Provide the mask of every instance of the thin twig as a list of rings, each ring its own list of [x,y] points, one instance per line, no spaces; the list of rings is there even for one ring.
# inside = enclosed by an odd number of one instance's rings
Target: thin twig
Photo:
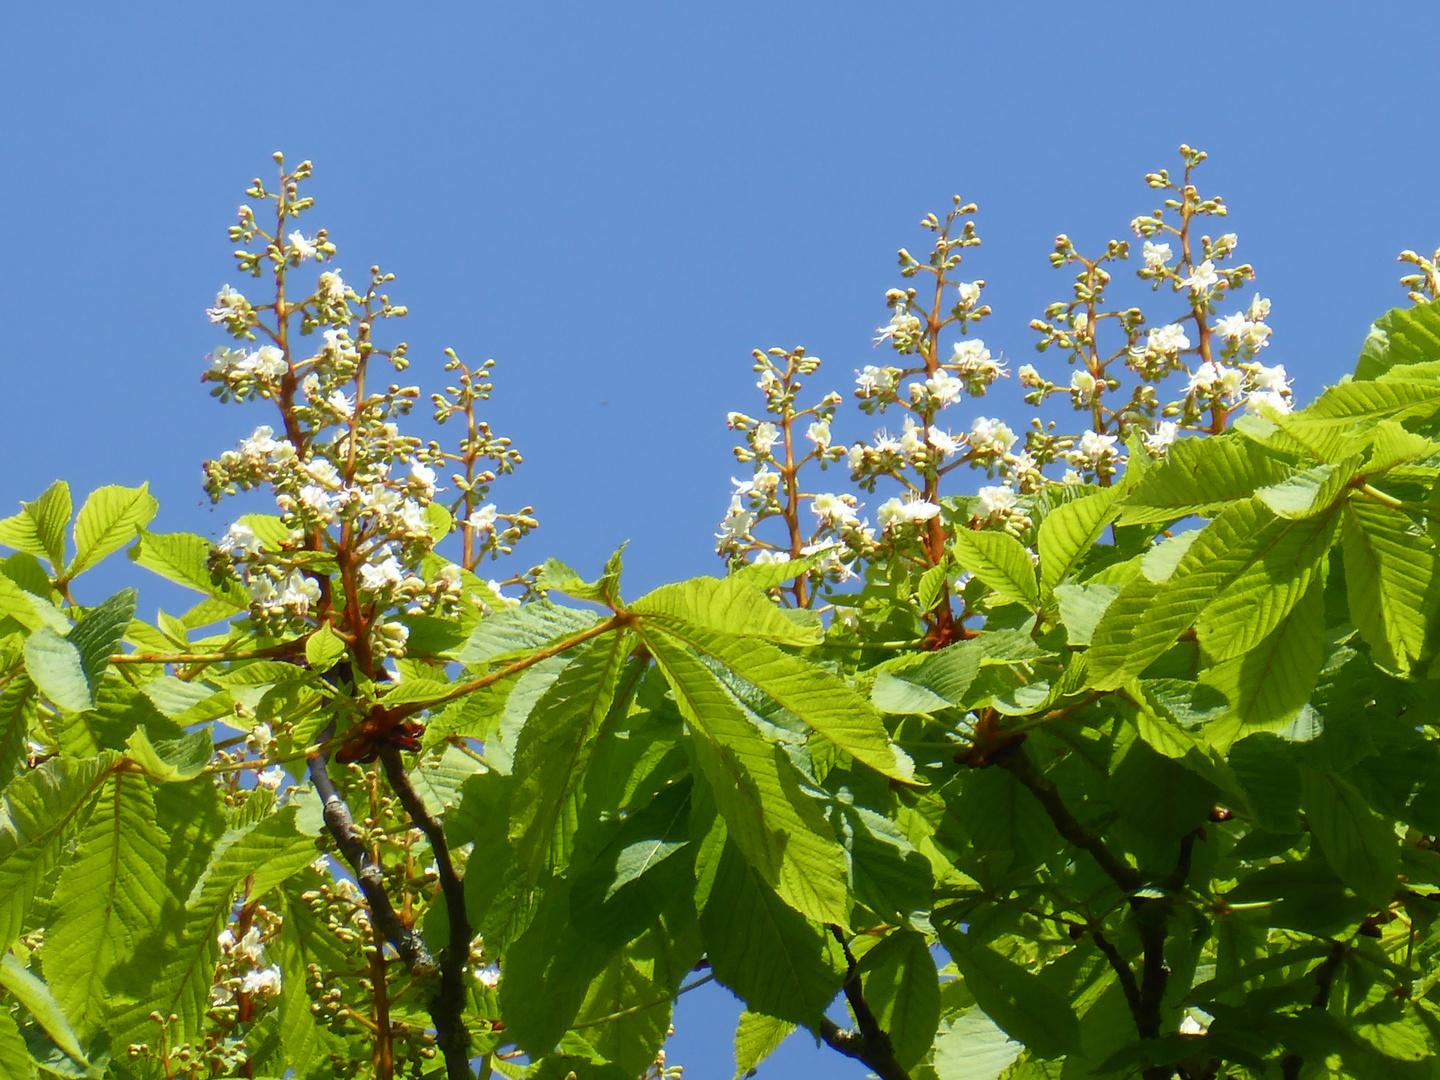
[[[881,1080],[910,1080],[908,1073],[895,1058],[893,1044],[888,1033],[883,1030],[863,994],[863,985],[857,970],[856,960],[841,930],[833,925],[829,930],[841,946],[847,962],[847,975],[842,988],[859,1030],[845,1031],[827,1017],[821,1018],[821,1037],[832,1049],[865,1065]]]
[[[427,1005],[436,1026],[436,1042],[445,1058],[447,1075],[453,1080],[469,1076],[469,1036],[463,1020],[466,997],[465,977],[473,934],[468,918],[462,880],[455,870],[442,824],[429,811],[413,786],[405,769],[399,748],[388,742],[379,746],[379,757],[387,779],[413,823],[425,833],[435,859],[448,917],[449,939],[441,954],[441,977],[439,989]]]

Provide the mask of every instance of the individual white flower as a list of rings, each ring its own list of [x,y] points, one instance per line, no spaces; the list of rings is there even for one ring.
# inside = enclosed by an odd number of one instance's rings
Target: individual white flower
[[[1169,324],[1150,330],[1147,339],[1146,349],[1149,353],[1157,355],[1173,355],[1190,347],[1190,342],[1181,324]]]
[[[931,401],[941,408],[960,400],[965,384],[942,367],[925,379],[923,384],[917,383],[911,385],[910,394],[912,401],[920,404],[928,394]]]
[[[894,373],[893,369],[871,365],[866,365],[856,376],[857,396],[868,397],[875,394],[887,393],[893,390],[895,385]]]
[[[486,535],[494,530],[497,517],[497,508],[495,504],[488,504],[472,511],[465,520],[465,524],[476,531],[480,535]]]
[[[316,483],[303,486],[299,493],[299,501],[310,513],[312,517],[328,523],[335,521],[337,517],[336,508],[337,497]]]
[[[773,393],[778,393],[782,385],[782,381],[773,369],[767,367],[762,373],[756,385],[763,392],[768,396]]]
[[[921,330],[922,326],[920,319],[909,313],[902,305],[898,305],[893,309],[890,322],[887,326],[877,328],[877,335],[874,340],[878,344],[883,341],[913,336]]]
[[[309,477],[320,485],[333,489],[341,486],[343,479],[339,471],[331,461],[325,458],[314,458],[304,465],[304,470]]]
[[[316,257],[317,249],[313,241],[306,238],[300,231],[296,230],[289,234],[287,239],[299,262],[303,262]]]
[[[279,967],[270,967],[263,969],[254,969],[245,973],[241,981],[240,991],[247,994],[265,996],[278,996],[281,990],[282,975]]]
[[[252,924],[238,943],[236,948],[241,958],[253,964],[261,964],[264,959],[264,947],[261,937],[260,929]]]
[[[1178,426],[1175,422],[1163,421],[1157,425],[1155,431],[1148,433],[1144,436],[1144,444],[1147,451],[1156,456],[1164,453],[1166,449],[1174,443],[1178,435]]]
[[[288,372],[289,366],[281,350],[271,345],[267,345],[245,355],[236,365],[236,369],[257,378],[275,381]]]
[[[399,585],[404,577],[403,569],[395,557],[391,556],[378,563],[368,563],[361,566],[359,574],[362,587],[373,593],[380,593],[389,587]]]
[[[361,494],[360,501],[364,510],[376,516],[383,516],[397,511],[403,496],[381,484],[377,484],[364,489]]]
[[[1036,368],[1031,364],[1025,364],[1018,369],[1017,376],[1021,385],[1028,388],[1037,388],[1044,385],[1045,380],[1041,378]]]
[[[217,294],[214,306],[205,310],[210,322],[218,324],[241,316],[247,306],[247,301],[243,295],[226,284]]]
[[[483,985],[488,988],[493,989],[497,986],[500,980],[500,973],[498,969],[495,965],[477,970],[474,977]]]
[[[280,604],[302,617],[309,612],[310,605],[319,601],[321,595],[318,583],[304,575],[300,570],[296,569],[286,578],[280,597]]]
[[[1190,276],[1182,280],[1182,286],[1189,288],[1193,295],[1206,294],[1218,283],[1220,279],[1211,260],[1205,260],[1195,269]]]
[[[1282,414],[1288,414],[1293,408],[1291,401],[1280,393],[1275,391],[1256,391],[1249,394],[1246,401],[1247,411],[1254,411],[1258,412],[1261,406],[1266,406]]]
[[[979,452],[992,452],[1000,454],[1008,453],[1018,438],[1001,420],[991,418],[979,417],[973,423],[969,440],[972,447]]]
[[[931,446],[945,458],[952,456],[958,452],[960,444],[958,439],[949,432],[932,427],[927,433],[927,440]]]
[[[258,785],[272,791],[277,790],[284,778],[285,772],[281,767],[277,765],[258,773],[256,779]]]
[[[422,507],[416,502],[406,498],[402,503],[399,510],[399,518],[403,531],[413,537],[422,537],[428,535],[428,527]]]
[[[957,283],[960,303],[965,308],[973,307],[980,297],[983,283],[979,281]]]
[[[814,496],[811,501],[811,509],[824,524],[839,523],[849,525],[858,524],[858,518],[853,508],[842,496],[831,493],[822,493]]]
[[[930,520],[940,513],[940,508],[935,504],[922,500],[903,501],[899,498],[891,498],[878,508],[877,515],[882,530],[890,528],[893,524],[920,523]]]
[[[900,443],[884,429],[876,433],[876,442],[873,449],[877,455],[894,454],[899,454],[901,450]]]
[[[729,510],[720,524],[720,531],[715,534],[722,544],[748,538],[751,526],[755,518],[755,514],[746,508],[738,494],[732,497]]]
[[[987,520],[1008,514],[1017,507],[1017,499],[1015,491],[1010,486],[997,486],[980,487],[977,492],[976,515]]]
[[[912,457],[924,448],[925,443],[921,435],[921,430],[912,417],[906,416],[904,420],[904,426],[899,442],[900,452],[908,457]]]
[[[321,273],[318,280],[318,291],[330,306],[339,306],[345,299],[345,284],[338,269]]]
[[[461,567],[455,564],[446,564],[435,573],[435,581],[443,591],[456,594],[460,592],[463,586],[463,576]]]
[[[1238,368],[1227,368],[1222,371],[1219,383],[1226,397],[1234,397],[1239,394],[1243,387],[1245,382],[1246,373]]]
[[[351,398],[340,390],[336,390],[327,398],[327,403],[332,410],[339,415],[348,419],[354,414],[354,404]]]
[[[1173,256],[1169,243],[1156,244],[1147,240],[1143,246],[1143,257],[1147,268],[1151,270],[1158,270],[1164,268]]]
[[[1086,430],[1081,437],[1076,448],[1075,454],[1086,463],[1099,463],[1113,452],[1113,448],[1117,441],[1117,436],[1099,434],[1091,430]]]
[[[757,425],[751,434],[751,444],[758,455],[768,455],[778,440],[780,435],[779,430],[775,424],[767,421]]]
[[[252,434],[240,444],[239,450],[242,457],[253,459],[266,459],[278,448],[279,444],[273,437],[274,433],[271,427],[263,425],[256,428]]]
[[[1252,298],[1246,315],[1251,321],[1258,322],[1267,317],[1271,309],[1271,301],[1258,295]]]
[[[831,434],[829,424],[823,421],[811,422],[807,429],[806,436],[821,452],[829,447],[831,440]]]
[[[1209,392],[1221,378],[1221,373],[1218,367],[1211,361],[1204,361],[1190,377],[1187,387],[1187,394],[1202,391]]]
[[[1084,483],[1083,478],[1074,468],[1068,468],[1063,475],[1061,483],[1071,485],[1078,485]]]
[[[1250,323],[1250,325],[1244,339],[1245,347],[1253,354],[1269,344],[1268,340],[1272,333],[1271,327],[1261,322]]]
[[[426,499],[433,498],[436,488],[436,474],[434,470],[418,461],[411,463],[410,474],[410,479],[422,492]]]
[[[1087,329],[1089,324],[1088,313],[1083,309],[1077,309],[1071,316],[1071,327],[1079,334],[1083,334]]]
[[[1283,365],[1276,365],[1270,368],[1260,364],[1257,369],[1252,375],[1252,385],[1259,390],[1284,394],[1288,392],[1289,388],[1286,371]]]
[[[778,487],[780,480],[779,474],[770,470],[766,467],[762,467],[753,474],[750,482],[754,491],[764,495],[769,495],[774,493]]]
[[[1076,369],[1072,374],[1070,382],[1071,389],[1079,393],[1082,401],[1089,401],[1094,394],[1099,381],[1087,370],[1083,369]]]
[[[757,565],[785,564],[791,561],[791,555],[787,552],[766,550],[762,550],[755,553],[752,562]]]
[[[231,555],[258,555],[262,548],[261,541],[249,526],[237,522],[231,525],[226,534],[216,546],[221,552]]]
[[[1254,324],[1241,313],[1237,312],[1217,320],[1215,326],[1215,331],[1227,342],[1237,340],[1244,337],[1251,329]]]
[[[306,375],[301,382],[301,390],[306,399],[312,403],[320,400],[322,395],[321,383],[319,377],[313,373]]]
[[[950,363],[958,367],[964,374],[992,367],[992,355],[981,339],[965,339],[954,344]]]

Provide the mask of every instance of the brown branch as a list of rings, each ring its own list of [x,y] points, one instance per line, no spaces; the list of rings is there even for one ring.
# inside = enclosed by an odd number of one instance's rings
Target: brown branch
[[[1314,970],[1317,986],[1316,992],[1310,1003],[1309,1009],[1323,1010],[1327,1008],[1335,976],[1348,951],[1347,946],[1342,941],[1332,940],[1329,952],[1326,957]],[[1282,1080],[1298,1080],[1303,1066],[1303,1059],[1299,1054],[1289,1053],[1281,1060]]]
[[[839,927],[831,926],[829,930],[842,947],[847,963],[847,975],[842,988],[859,1030],[845,1031],[827,1017],[821,1018],[821,1037],[832,1049],[865,1065],[881,1080],[910,1080],[909,1075],[895,1058],[893,1045],[888,1033],[883,1030],[865,998],[855,959]]]
[[[395,949],[413,975],[422,976],[434,974],[439,968],[421,938],[399,918],[385,890],[382,868],[372,860],[346,803],[337,792],[327,772],[329,755],[321,752],[309,759],[309,774],[322,803],[325,824],[345,860],[355,874],[357,883],[367,902],[376,929]],[[333,721],[322,735],[322,742],[328,741],[334,734]]]
[[[1017,741],[1006,746],[992,756],[990,760],[1013,776],[1036,797],[1064,839],[1090,854],[1110,878],[1126,893],[1133,893],[1142,886],[1140,873],[1109,850],[1101,836],[1081,824],[1064,804],[1055,785],[1036,767],[1025,752],[1022,743]]]
[[[455,870],[442,824],[429,811],[413,786],[405,769],[399,748],[390,743],[380,743],[379,757],[388,781],[411,819],[427,836],[435,859],[448,918],[449,930],[448,941],[440,957],[441,978],[439,988],[427,1005],[436,1027],[436,1041],[445,1059],[447,1075],[453,1080],[471,1075],[469,1064],[469,1036],[463,1020],[466,997],[465,973],[468,966],[473,932],[468,919],[462,880]]]

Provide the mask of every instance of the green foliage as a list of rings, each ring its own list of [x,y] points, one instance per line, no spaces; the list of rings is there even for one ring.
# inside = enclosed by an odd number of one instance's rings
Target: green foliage
[[[948,278],[975,237],[964,207],[924,224],[938,239],[928,264],[902,254],[902,276],[935,275],[941,300],[926,311],[916,289],[888,295],[898,368],[866,368],[857,395],[866,411],[905,410],[904,437],[846,450],[829,442],[839,394],[800,410],[796,393],[820,363],[800,349],[756,354],[769,422],[731,414],[756,477],[736,496],[720,539],[733,573],[666,585],[627,605],[618,551],[593,582],[557,560],[497,583],[477,571],[536,526],[529,509],[502,515],[484,496],[519,457],[474,414],[490,383],[454,358],[436,414],[465,421],[455,450],[397,433],[417,391],[365,381],[365,364],[408,361],[370,336],[398,308],[381,273],[358,289],[328,270],[302,300],[286,276],[335,249],[292,228],[308,163],[248,197],[276,204],[273,234],[248,210],[233,231],[241,270],[272,278],[283,303],[254,304],[227,287],[211,316],[237,339],[284,343],[216,354],[217,397],[268,400],[279,419],[205,466],[212,497],[268,485],[279,514],[243,516],[222,541],[146,531],[158,508],[146,488],[101,487],[76,514],[61,481],[0,525],[0,756],[0,1075],[149,1080],[227,1075],[318,1077],[482,1076],[674,1080],[662,1053],[677,997],[713,979],[742,1001],[736,1072],[756,1070],[798,1028],[888,1080],[1428,1077],[1440,1057],[1440,589],[1435,572],[1440,473],[1440,301],[1385,315],[1370,331],[1355,374],[1295,412],[1283,372],[1257,360],[1269,333],[1261,300],[1221,324],[1214,309],[1251,271],[1226,264],[1234,237],[1194,242],[1190,224],[1223,208],[1197,195],[1187,183],[1154,174],[1184,226],[1137,218],[1142,237],[1185,237],[1180,260],[1149,247],[1141,277],[1187,301],[1200,349],[1185,397],[1162,405],[1153,391],[1194,352],[1179,322],[1144,334],[1138,311],[1098,308],[1110,274],[1061,240],[1055,263],[1080,267],[1075,300],[1048,309],[1040,334],[1078,365],[1068,390],[1022,368],[1028,401],[1066,393],[1093,427],[1073,438],[1036,427],[1021,454],[1008,427],[983,417],[965,437],[939,426],[940,409],[993,383],[1000,369],[974,338],[941,363],[939,332],[983,318],[980,286]],[[134,588],[90,604],[88,571],[126,545],[131,562],[201,595],[186,614],[138,620]],[[846,459],[862,490],[899,478],[912,496],[880,505],[878,535],[850,495],[806,494],[797,470]],[[973,497],[942,494],[939,480],[960,462],[1002,478]],[[769,518],[789,524],[790,549],[749,531]],[[1094,345],[1101,317],[1124,335],[1113,355]],[[1042,473],[1061,459],[1078,470],[1063,483]],[[292,345],[324,328],[317,353]]]

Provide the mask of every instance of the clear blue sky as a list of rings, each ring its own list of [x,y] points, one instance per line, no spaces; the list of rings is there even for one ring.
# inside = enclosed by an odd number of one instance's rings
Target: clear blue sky
[[[163,506],[156,528],[217,533],[228,520],[205,505],[197,467],[263,421],[210,401],[197,379],[219,338],[202,311],[233,273],[224,232],[250,176],[269,173],[272,150],[316,161],[318,212],[352,274],[375,261],[396,272],[418,382],[436,381],[442,347],[500,362],[492,419],[527,455],[523,471],[497,491],[502,506],[534,503],[543,527],[524,549],[527,564],[555,554],[590,572],[627,537],[630,591],[718,568],[710,538],[735,472],[724,412],[756,408],[749,349],[803,343],[828,362],[820,383],[845,388],[870,351],[899,245],[922,246],[916,221],[957,192],[979,203],[982,247],[970,263],[996,312],[982,336],[1014,366],[1035,359],[1027,323],[1068,287],[1044,258],[1061,230],[1092,250],[1154,204],[1142,173],[1173,164],[1181,140],[1211,151],[1200,186],[1226,196],[1241,249],[1274,304],[1269,362],[1287,365],[1302,401],[1349,367],[1370,319],[1402,299],[1395,253],[1440,245],[1440,147],[1433,60],[1440,10],[1429,4],[1245,3],[556,3],[10,5],[0,41],[0,180],[1,456],[0,509],[64,476],[78,489],[149,479]],[[674,1056],[691,1080],[729,1080],[730,1004],[706,987],[681,1006]],[[762,1073],[792,1078],[864,1075],[794,1038]],[[1013,379],[984,408],[1022,420]],[[869,434],[853,414],[836,435]]]

